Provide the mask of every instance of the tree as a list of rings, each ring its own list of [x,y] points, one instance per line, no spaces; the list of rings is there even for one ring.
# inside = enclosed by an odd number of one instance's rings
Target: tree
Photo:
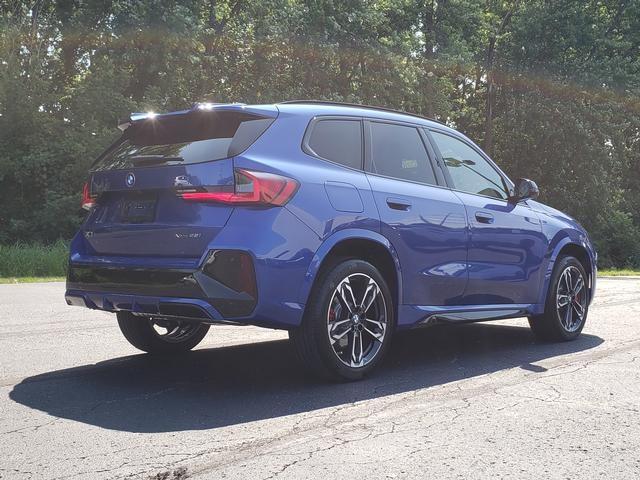
[[[3,2],[0,9],[0,243],[51,242],[59,238],[69,239],[83,217],[78,213],[79,193],[90,163],[118,134],[115,125],[132,111],[182,109],[199,100],[261,102],[311,98],[358,102],[397,108],[437,117],[477,139],[512,177],[525,176],[539,181],[544,201],[573,215],[593,233],[605,265],[640,265],[640,253],[632,247],[640,229],[640,0],[372,0],[262,0],[152,0],[93,2],[74,0]]]

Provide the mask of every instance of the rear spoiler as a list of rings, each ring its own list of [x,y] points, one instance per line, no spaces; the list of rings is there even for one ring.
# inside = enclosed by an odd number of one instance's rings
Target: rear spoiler
[[[236,110],[272,118],[277,117],[279,111],[275,105],[258,105],[248,106],[243,103],[212,103],[207,102],[203,103],[195,103],[190,109],[160,114],[156,113],[152,111],[148,112],[135,112],[131,113],[128,120],[119,124],[117,128],[123,132],[135,123],[151,120],[158,118],[163,118],[189,114],[198,111],[211,111],[220,110],[231,111]]]

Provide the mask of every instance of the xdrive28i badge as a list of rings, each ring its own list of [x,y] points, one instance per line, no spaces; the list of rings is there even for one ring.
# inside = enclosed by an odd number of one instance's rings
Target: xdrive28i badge
[[[131,173],[127,173],[125,178],[125,182],[128,187],[133,187],[135,184],[136,179],[134,174],[130,172]]]

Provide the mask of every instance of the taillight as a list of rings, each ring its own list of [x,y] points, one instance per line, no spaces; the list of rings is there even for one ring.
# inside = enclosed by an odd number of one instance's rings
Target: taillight
[[[296,180],[275,174],[239,169],[235,169],[235,192],[211,191],[181,191],[177,194],[185,200],[203,202],[217,202],[229,204],[257,204],[279,206],[286,204],[298,189],[299,185]]]
[[[81,207],[86,210],[89,210],[95,206],[95,196],[92,196],[90,192],[89,184],[86,182],[83,187]]]

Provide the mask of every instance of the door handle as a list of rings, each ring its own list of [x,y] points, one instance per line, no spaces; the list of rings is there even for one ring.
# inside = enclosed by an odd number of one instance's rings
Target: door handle
[[[483,223],[490,224],[494,222],[494,217],[491,213],[480,211],[475,212],[475,217],[478,222]]]
[[[407,202],[408,201],[401,199],[388,197],[386,200],[387,205],[392,209],[396,210],[407,211],[411,208],[411,204]]]

